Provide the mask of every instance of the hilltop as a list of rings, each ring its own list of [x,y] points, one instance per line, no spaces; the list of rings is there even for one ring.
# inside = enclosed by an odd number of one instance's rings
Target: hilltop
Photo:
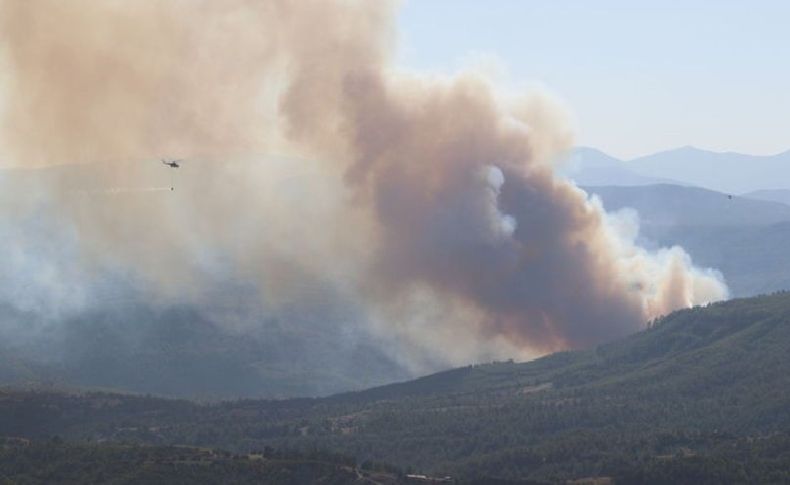
[[[762,189],[788,189],[787,181],[790,174],[790,150],[772,155],[752,155],[733,152],[717,152],[686,146],[649,155],[631,160],[626,164],[630,169],[649,177],[670,177],[695,185],[732,194],[741,194]]]

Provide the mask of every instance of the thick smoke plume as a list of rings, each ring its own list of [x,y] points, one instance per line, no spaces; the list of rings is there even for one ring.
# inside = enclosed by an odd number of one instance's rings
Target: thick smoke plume
[[[26,177],[46,179],[46,206],[72,227],[79,268],[86,275],[109,271],[132,275],[164,298],[198,298],[220,280],[252,280],[271,309],[330,297],[315,289],[326,284],[361,308],[370,327],[397,342],[390,351],[416,362],[443,363],[506,355],[527,356],[553,350],[588,346],[642,328],[649,319],[674,310],[726,297],[726,288],[714,272],[697,270],[679,247],[651,253],[635,245],[634,224],[624,216],[610,216],[581,190],[554,175],[551,162],[572,146],[572,137],[562,111],[540,93],[511,100],[474,72],[448,78],[401,73],[390,62],[395,5],[384,1],[310,0],[173,0],[121,1],[1,0],[0,27],[4,52],[2,148],[6,167],[27,168]],[[3,203],[4,210],[22,215],[41,205],[13,190]],[[157,191],[172,182],[157,157],[187,158],[183,168],[173,174],[174,191]]]

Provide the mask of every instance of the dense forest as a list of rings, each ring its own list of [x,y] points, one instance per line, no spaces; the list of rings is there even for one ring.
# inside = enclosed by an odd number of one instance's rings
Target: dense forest
[[[242,455],[202,448],[179,446],[150,446],[115,444],[102,445],[66,443],[57,437],[43,442],[33,442],[23,439],[5,439],[0,444],[0,483],[127,483],[131,484],[150,483],[189,484],[200,483],[301,484],[310,483],[335,484],[360,483],[388,485],[406,482],[403,474],[381,469],[373,464],[358,466],[353,459],[322,452],[302,453],[276,451],[268,448],[258,452]]]
[[[618,483],[663,483],[790,482],[790,294],[782,294],[730,301],[674,313],[629,338],[586,351],[558,353],[529,363],[502,362],[461,368],[398,384],[319,399],[247,400],[208,404],[133,395],[12,389],[0,394],[0,435],[48,443],[55,435],[76,446],[74,454],[85,453],[98,443],[164,447],[179,445],[217,449],[245,456],[268,448],[307,454],[321,449],[355,458],[355,463],[387,463],[386,470],[470,479],[527,480],[552,483],[583,479],[612,480]]]

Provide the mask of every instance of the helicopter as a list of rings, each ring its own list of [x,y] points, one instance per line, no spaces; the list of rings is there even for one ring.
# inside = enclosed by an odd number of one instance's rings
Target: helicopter
[[[165,159],[161,159],[161,162],[165,165],[171,168],[176,169],[180,168],[181,165],[178,163],[183,161],[179,159],[170,159],[172,160]],[[170,190],[174,192],[174,183],[173,172],[171,172],[171,184]]]

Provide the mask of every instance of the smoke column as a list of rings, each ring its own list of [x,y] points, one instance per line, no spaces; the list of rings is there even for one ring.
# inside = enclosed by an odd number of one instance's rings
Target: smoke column
[[[509,99],[474,71],[448,78],[399,72],[391,63],[395,5],[386,1],[180,0],[117,1],[1,0],[0,12],[3,52],[1,145],[4,165],[48,177],[45,194],[58,217],[74,226],[80,268],[120,268],[145,281],[160,298],[198,298],[219,268],[231,277],[255,280],[262,299],[275,306],[319,299],[307,283],[320,277],[363,308],[371,328],[390,337],[394,352],[414,361],[464,362],[490,356],[530,356],[554,350],[589,346],[642,328],[648,320],[671,311],[727,297],[726,288],[716,272],[696,269],[680,247],[650,252],[635,245],[635,224],[623,216],[605,214],[599,202],[554,174],[551,162],[573,145],[563,111],[542,94]],[[187,158],[173,192],[134,191],[128,187],[157,187],[158,157]],[[6,195],[2,210],[19,214],[27,195]]]

